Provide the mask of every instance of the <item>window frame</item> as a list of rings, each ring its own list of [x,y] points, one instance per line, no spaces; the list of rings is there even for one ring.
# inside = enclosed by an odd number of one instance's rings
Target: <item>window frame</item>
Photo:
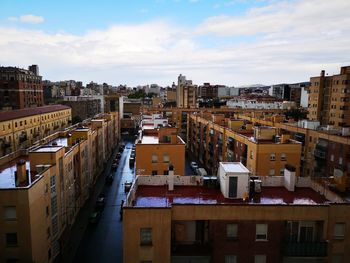
[[[256,229],[255,240],[258,241],[268,241],[268,224],[266,223],[257,223],[256,225]]]
[[[344,222],[336,222],[333,227],[333,238],[336,239],[343,239],[345,238],[346,228],[346,223]],[[338,230],[342,230],[340,234],[336,232],[340,231]],[[337,229],[337,227],[341,227],[343,229]]]
[[[10,247],[14,247],[18,246],[18,237],[17,232],[10,232],[12,233],[7,233],[5,234],[6,238],[5,237],[6,242],[6,246]],[[13,237],[13,241],[12,239]]]
[[[237,240],[238,238],[238,224],[236,223],[230,223],[226,224],[226,238],[229,240]],[[229,228],[233,227],[232,228],[232,229]]]
[[[146,228],[140,228],[140,245],[143,246],[152,246],[153,237],[152,234],[152,228],[148,227],[144,227]]]

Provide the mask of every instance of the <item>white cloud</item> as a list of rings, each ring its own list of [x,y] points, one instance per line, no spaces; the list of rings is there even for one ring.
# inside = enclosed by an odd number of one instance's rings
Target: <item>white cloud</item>
[[[280,2],[251,10],[243,16],[237,17],[224,16],[208,18],[196,28],[182,27],[161,20],[138,24],[118,24],[102,30],[94,30],[81,35],[62,33],[54,34],[36,30],[0,27],[0,55],[3,65],[13,65],[25,67],[30,64],[39,64],[44,79],[58,80],[63,79],[73,79],[89,81],[107,82],[113,84],[126,83],[132,85],[149,83],[170,84],[176,80],[178,74],[184,74],[198,84],[208,82],[235,85],[258,83],[270,84],[275,83],[305,81],[324,69],[331,74],[338,73],[340,65],[350,64],[350,21],[347,13],[348,1],[309,1]],[[206,42],[207,37],[211,43]]]
[[[37,24],[42,23],[44,22],[44,18],[41,16],[37,16],[30,14],[26,15],[24,15],[20,16],[20,21],[24,23]]]

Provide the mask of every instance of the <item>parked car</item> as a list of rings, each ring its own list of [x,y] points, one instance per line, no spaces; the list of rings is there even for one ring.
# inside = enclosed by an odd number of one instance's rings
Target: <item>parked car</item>
[[[116,156],[116,158],[120,159],[121,157],[121,153],[119,151]]]
[[[135,162],[135,158],[134,157],[130,157],[129,160],[129,166],[133,166]]]
[[[113,164],[112,162],[112,169],[115,170],[118,168],[118,164],[114,162]]]
[[[114,178],[113,174],[109,174],[106,178],[106,183],[111,184],[112,184],[112,183],[114,179]]]
[[[203,168],[197,168],[196,172],[197,174],[198,175],[203,176],[207,176],[207,173],[205,169]]]
[[[98,197],[96,201],[96,208],[99,209],[103,209],[105,205],[105,196],[102,192]]]
[[[124,191],[125,193],[129,192],[130,189],[132,185],[132,182],[130,182],[126,181],[124,185]]]
[[[191,162],[190,167],[191,165],[192,170],[196,172],[197,167],[198,169],[198,164],[195,162]]]
[[[92,224],[97,224],[101,216],[101,212],[99,211],[95,211],[91,213],[89,219],[89,223]]]

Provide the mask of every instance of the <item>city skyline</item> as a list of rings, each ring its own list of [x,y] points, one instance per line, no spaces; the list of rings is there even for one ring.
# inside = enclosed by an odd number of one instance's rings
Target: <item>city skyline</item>
[[[38,64],[43,79],[55,80],[72,79],[81,80],[85,83],[92,81],[114,85],[125,84],[132,86],[154,83],[170,86],[181,72],[198,85],[204,82],[234,86],[254,84],[271,84],[307,81],[310,76],[318,76],[321,68],[331,75],[336,74],[339,67],[349,64],[350,60],[346,56],[350,51],[350,19],[347,14],[350,3],[346,1],[251,1],[155,0],[132,3],[107,1],[85,5],[82,1],[51,3],[43,1],[3,1],[0,13],[0,65],[5,66],[16,66],[24,68],[31,64]]]

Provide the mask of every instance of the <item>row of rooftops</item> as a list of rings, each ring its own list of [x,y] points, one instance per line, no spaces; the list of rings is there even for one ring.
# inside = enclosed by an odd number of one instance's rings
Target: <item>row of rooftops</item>
[[[28,117],[37,115],[49,113],[57,111],[72,109],[70,107],[63,105],[49,105],[47,106],[38,107],[22,109],[9,111],[0,112],[0,122],[5,121],[11,120]]]
[[[6,156],[0,159],[0,163],[4,163],[0,167],[0,190],[4,189],[28,188],[39,179],[42,171],[42,169],[32,170],[30,168],[30,161],[28,155],[20,153],[18,157],[14,159],[9,159],[9,161],[5,158],[11,158]],[[74,131],[75,132],[85,132],[89,131],[92,127],[80,126],[77,127],[73,126],[69,128],[71,129],[63,132],[54,134],[50,140],[40,145],[33,146],[29,148],[27,152],[31,153],[54,153],[64,148],[66,153],[70,151],[76,144],[75,142],[69,141],[70,133]],[[27,179],[26,184],[16,184],[16,174],[19,168],[19,163],[23,162],[23,160],[25,161],[27,173],[31,175]],[[105,119],[102,119],[103,115],[101,115],[99,119],[93,119],[93,121],[102,121]]]
[[[228,129],[234,132],[238,135],[243,137],[255,143],[264,144],[281,144],[286,143],[295,144],[299,144],[299,142],[290,138],[289,134],[278,135],[276,128],[269,126],[255,126],[251,123],[246,123],[246,121],[241,119],[222,119],[219,121],[215,121],[208,117],[200,117],[212,123],[220,126],[226,129]]]
[[[35,73],[29,70],[23,69],[24,68],[12,67],[0,67],[0,73],[4,73],[13,74],[13,73],[18,74],[25,74],[27,75],[36,76]]]

